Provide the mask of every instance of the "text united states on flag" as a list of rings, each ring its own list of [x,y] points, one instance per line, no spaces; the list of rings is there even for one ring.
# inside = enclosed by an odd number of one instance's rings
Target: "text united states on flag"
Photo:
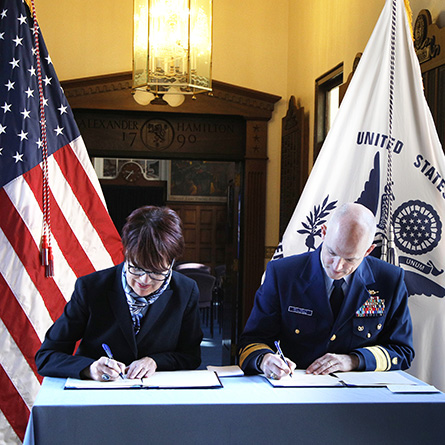
[[[19,443],[23,438],[29,413],[40,386],[41,378],[37,373],[33,358],[48,328],[61,313],[72,292],[77,277],[117,264],[122,258],[120,238],[108,214],[98,180],[90,161],[84,144],[56,75],[41,34],[26,3],[19,0],[0,0],[0,294],[0,443]],[[41,265],[40,252],[43,229],[43,185],[42,152],[43,140],[39,120],[39,78],[41,79],[42,103],[45,114],[47,139],[51,242],[54,258],[54,277],[45,277],[45,268]],[[33,29],[37,29],[38,41],[37,46]],[[40,70],[37,62],[40,58]]]

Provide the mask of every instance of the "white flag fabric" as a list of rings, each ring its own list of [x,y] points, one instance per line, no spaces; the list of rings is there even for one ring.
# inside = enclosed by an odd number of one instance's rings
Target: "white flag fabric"
[[[378,223],[377,233],[378,247],[375,251],[379,254],[389,237],[388,222],[393,223],[395,263],[405,269],[410,308],[414,327],[414,344],[416,356],[409,372],[427,382],[445,390],[445,254],[445,243],[443,232],[443,222],[445,218],[445,159],[429,108],[424,97],[420,66],[414,50],[410,29],[403,0],[387,0],[382,12],[353,77],[333,125],[322,148],[296,208],[273,259],[315,249],[321,242],[320,226],[328,220],[331,212],[345,202],[360,202],[375,213]]]

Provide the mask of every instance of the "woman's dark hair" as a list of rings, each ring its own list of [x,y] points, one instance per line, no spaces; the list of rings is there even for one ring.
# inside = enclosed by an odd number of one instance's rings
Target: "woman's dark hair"
[[[167,207],[144,206],[135,210],[127,217],[126,222],[122,230],[122,242],[126,259],[134,265],[153,272],[162,272],[176,259],[182,256],[184,245],[184,241],[182,231],[182,224],[180,218],[174,211]]]

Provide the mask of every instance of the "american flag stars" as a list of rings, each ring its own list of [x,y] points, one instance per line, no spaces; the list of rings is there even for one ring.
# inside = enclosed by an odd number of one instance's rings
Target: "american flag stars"
[[[0,13],[0,51],[3,61],[0,66],[0,146],[2,150],[0,160],[1,187],[28,169],[42,162],[43,138],[41,134],[41,121],[46,122],[47,146],[49,155],[78,136],[78,129],[66,121],[72,120],[72,114],[58,81],[37,24],[24,14],[19,14],[15,17],[10,17],[14,12],[12,8],[4,8]],[[34,31],[37,31],[39,39],[41,74],[39,83],[39,74],[37,53]],[[23,169],[16,169],[18,163],[26,165]],[[41,116],[41,105],[46,116]]]
[[[16,154],[12,157],[14,158],[16,163],[21,162],[23,162],[23,154],[19,154],[17,151]]]
[[[27,22],[27,17],[22,14],[17,20],[19,21],[21,25]]]
[[[0,108],[3,108],[4,112],[4,113],[9,112],[11,112],[11,108],[12,104],[8,104],[5,102],[3,106]]]
[[[7,84],[4,85],[7,87],[8,91],[12,90],[13,88],[14,90],[14,86],[15,82],[11,82],[10,79]]]
[[[23,38],[19,38],[17,35],[15,39],[13,39],[13,42],[15,42],[16,46],[21,45],[22,45],[22,42]]]
[[[14,58],[13,59],[11,62],[9,62],[12,66],[13,70],[15,68],[17,68],[19,67],[19,63],[20,61]]]

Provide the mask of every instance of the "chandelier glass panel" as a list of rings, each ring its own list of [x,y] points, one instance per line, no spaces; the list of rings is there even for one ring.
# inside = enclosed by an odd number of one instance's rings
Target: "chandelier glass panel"
[[[171,101],[176,104],[184,94],[194,94],[211,90],[212,44],[212,0],[134,0],[133,71],[133,90],[136,99],[139,103],[148,102],[156,96],[161,95],[169,102],[168,95],[172,95]]]

